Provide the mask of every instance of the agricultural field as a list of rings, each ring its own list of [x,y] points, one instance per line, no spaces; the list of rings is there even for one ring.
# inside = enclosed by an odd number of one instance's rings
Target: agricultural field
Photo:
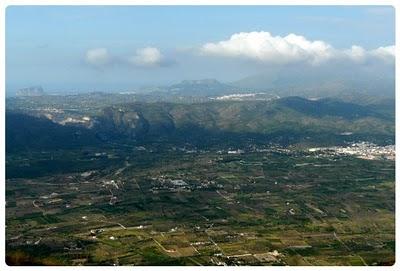
[[[188,149],[165,145],[136,147],[121,145],[102,149],[101,153],[93,149],[64,151],[59,154],[33,153],[31,158],[16,154],[7,156],[6,252],[8,264],[49,265],[392,265],[395,260],[395,192],[394,160],[369,160],[334,154],[324,155],[308,152],[300,148],[284,148],[272,147],[239,152],[214,149]],[[64,160],[72,161],[70,166]]]

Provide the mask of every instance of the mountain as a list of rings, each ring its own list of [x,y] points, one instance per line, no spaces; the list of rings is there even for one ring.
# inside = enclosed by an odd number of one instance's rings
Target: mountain
[[[374,136],[392,138],[394,134],[394,112],[383,112],[380,107],[366,106],[343,102],[336,99],[323,99],[315,101],[299,97],[290,97],[269,101],[223,101],[192,104],[150,103],[146,104],[138,103],[111,107],[104,109],[99,119],[99,131],[112,137],[128,137],[138,139],[144,139],[175,136],[180,135],[195,137],[211,137],[226,133],[233,135],[258,136],[271,138],[276,137],[301,137],[317,135],[339,136],[344,133],[359,136]]]
[[[243,89],[251,89],[259,91],[264,91],[273,93],[282,97],[291,96],[314,97],[318,98],[329,97],[340,97],[348,92],[357,92],[365,95],[387,97],[394,98],[395,88],[394,69],[388,70],[383,67],[381,72],[377,73],[375,69],[368,69],[368,65],[365,69],[355,69],[351,66],[345,67],[313,66],[304,66],[294,65],[289,67],[273,68],[267,69],[258,74],[241,79],[231,83],[235,87]]]
[[[287,108],[289,108],[301,114],[304,114],[311,117],[323,117],[325,116],[336,117],[348,120],[354,120],[367,117],[380,119],[385,120],[390,120],[394,121],[393,116],[383,114],[377,111],[372,109],[372,107],[364,106],[352,103],[344,102],[337,99],[330,98],[326,98],[317,100],[310,100],[298,97],[289,97],[277,100],[277,103]]]
[[[331,144],[339,142],[355,140],[366,140],[378,142],[393,142],[395,129],[394,108],[385,103],[374,103],[366,105],[361,105],[330,98],[312,100],[299,97],[287,97],[266,101],[212,101],[192,104],[182,103],[167,103],[163,102],[145,103],[140,102],[108,106],[102,109],[90,117],[94,119],[94,125],[89,128],[77,125],[62,125],[55,123],[48,119],[7,111],[6,116],[6,130],[7,152],[30,149],[72,148],[102,144],[106,142],[120,141],[127,142],[154,141],[166,141],[187,142],[209,146],[213,144],[236,144],[253,140],[259,140],[264,143],[273,142],[285,144],[290,144],[306,141],[318,144]]]

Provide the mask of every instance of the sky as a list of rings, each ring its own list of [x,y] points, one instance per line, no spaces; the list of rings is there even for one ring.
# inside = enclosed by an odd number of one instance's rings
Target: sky
[[[122,91],[133,90],[143,86],[172,84],[182,80],[214,78],[223,82],[233,82],[258,73],[268,67],[286,67],[299,64],[315,67],[326,65],[338,66],[351,63],[352,67],[363,69],[367,66],[373,69],[394,69],[394,47],[395,41],[394,8],[385,6],[190,6],[9,6],[6,11],[6,85],[8,93],[24,87],[40,85],[49,92],[62,91]]]

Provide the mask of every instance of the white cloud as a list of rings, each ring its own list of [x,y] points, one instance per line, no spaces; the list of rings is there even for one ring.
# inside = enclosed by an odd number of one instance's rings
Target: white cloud
[[[395,56],[395,46],[393,45],[394,46],[380,47],[371,51],[371,55],[375,56],[375,57],[383,60],[387,62],[391,62],[394,60]]]
[[[347,49],[343,51],[344,56],[356,62],[361,62],[365,61],[366,57],[367,57],[367,53],[365,49],[359,46],[354,45],[349,49]]]
[[[345,50],[343,51],[344,55],[355,62],[363,62],[369,59],[375,59],[380,60],[387,63],[393,63],[395,59],[395,46],[380,47],[372,50],[366,50],[363,48],[359,46],[355,46],[353,45],[350,50]],[[340,55],[340,52],[336,53]]]
[[[285,37],[277,36],[273,36],[268,32],[243,32],[241,33],[233,34],[229,40],[223,41],[216,43],[207,43],[202,47],[202,51],[206,54],[233,57],[241,57],[248,58],[264,62],[281,63],[285,63],[299,61],[307,61],[315,64],[321,61],[331,58],[333,53],[333,48],[328,44],[322,41],[309,41],[305,38],[294,34],[290,34]]]
[[[334,59],[347,59],[356,62],[364,62],[368,57],[373,57],[387,61],[394,59],[394,46],[384,47],[368,51],[359,46],[352,46],[350,49],[340,50],[323,41],[311,41],[302,36],[294,34],[290,34],[284,37],[278,36],[273,36],[268,32],[240,32],[232,35],[229,40],[220,41],[216,43],[207,43],[201,47],[201,52],[207,55],[229,57],[245,58],[267,63],[282,64],[297,62],[306,62],[315,65]]]
[[[137,66],[146,67],[155,67],[162,66],[164,63],[164,58],[159,49],[152,47],[147,47],[136,50],[136,54],[132,57],[129,58],[129,62]]]
[[[94,48],[96,49],[91,49],[86,52],[86,54],[85,59],[87,63],[94,66],[99,67],[109,64],[111,62],[111,58],[106,48]]]

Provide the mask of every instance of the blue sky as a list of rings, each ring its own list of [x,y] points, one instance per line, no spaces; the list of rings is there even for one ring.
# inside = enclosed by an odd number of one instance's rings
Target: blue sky
[[[335,61],[356,61],[360,66],[370,62],[365,59],[384,59],[395,42],[394,9],[390,7],[380,7],[364,6],[360,7],[342,6],[311,7],[307,6],[247,6],[243,7],[225,6],[167,6],[163,7],[151,6],[114,6],[11,6],[6,9],[6,82],[8,92],[29,85],[40,85],[49,90],[76,90],[80,91],[133,89],[139,86],[167,84],[187,79],[215,78],[228,83],[254,74],[264,65],[287,65],[300,61],[313,65]],[[282,48],[281,38],[290,34],[304,37],[310,44],[291,38],[285,39],[284,44],[290,46],[287,50]],[[253,39],[260,41],[259,47],[253,48]],[[312,41],[324,41],[321,48]],[[232,39],[232,34],[247,33]],[[363,49],[350,50],[354,44]],[[301,55],[296,54],[299,48],[303,51]],[[322,59],[320,53],[329,56]],[[285,58],[284,64],[278,61]],[[385,49],[375,51],[380,47]]]

